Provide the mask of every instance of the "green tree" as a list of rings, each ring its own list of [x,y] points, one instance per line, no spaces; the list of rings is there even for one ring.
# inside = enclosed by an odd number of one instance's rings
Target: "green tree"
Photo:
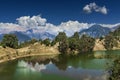
[[[13,48],[18,48],[18,39],[16,35],[12,34],[5,34],[3,37],[2,42],[1,42],[3,47],[7,47],[5,46]]]
[[[88,52],[94,51],[93,50],[95,43],[95,39],[86,35],[82,35],[82,36],[79,41],[79,53]]]
[[[102,36],[99,38],[100,40],[101,41],[105,38]]]
[[[75,32],[73,36],[69,38],[69,47],[72,52],[77,51],[79,47],[79,33],[77,32]]]
[[[55,41],[57,42],[61,42],[65,39],[67,39],[66,33],[64,32],[58,32],[60,33],[56,36]]]
[[[55,41],[59,43],[59,44],[58,48],[60,52],[66,54],[64,53],[68,53],[69,46],[67,37],[65,32],[58,32],[60,33],[56,36]]]
[[[38,42],[38,40],[33,38],[34,39],[32,39],[27,43],[32,44],[33,44],[37,42]]]
[[[51,46],[53,46],[57,43],[56,42],[54,39],[51,43]]]
[[[104,39],[105,44],[104,45],[107,50],[111,50],[113,47],[118,45],[117,40],[113,37],[115,36],[110,35],[106,35],[108,36],[105,36],[105,41]]]
[[[59,44],[58,48],[60,52],[64,54],[68,53],[69,46],[68,41],[67,39],[63,39]]]
[[[74,39],[79,40],[79,33],[77,32],[76,31],[72,37],[72,38],[76,38]]]
[[[42,44],[46,44],[44,45],[49,46],[51,44],[50,39],[46,38],[48,39],[43,40],[42,43]]]

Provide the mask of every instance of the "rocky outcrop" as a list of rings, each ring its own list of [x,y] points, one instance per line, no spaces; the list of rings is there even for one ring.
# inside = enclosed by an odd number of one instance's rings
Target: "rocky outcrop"
[[[106,50],[104,46],[104,40],[101,40],[101,41],[98,39],[96,39],[95,44],[93,51]]]

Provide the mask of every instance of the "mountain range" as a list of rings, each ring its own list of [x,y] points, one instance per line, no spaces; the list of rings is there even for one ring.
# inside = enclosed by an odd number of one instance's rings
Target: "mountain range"
[[[51,39],[51,40],[55,38],[55,35],[51,34],[47,32],[39,32],[41,31],[37,32],[33,32],[35,31],[32,29],[30,29],[26,31],[23,33],[27,35],[31,38],[34,38],[40,40],[38,39],[43,39],[43,40],[47,38]]]
[[[108,34],[111,30],[111,29],[107,27],[103,27],[100,25],[92,25],[94,26],[89,27],[91,28],[85,29],[79,32],[80,35],[85,34],[89,35],[90,36],[95,38],[98,37],[104,36]]]
[[[18,38],[20,42],[29,40],[33,38],[40,40],[38,39],[44,39],[48,38],[52,40],[53,39],[55,38],[56,34],[51,34],[50,32],[42,31],[44,32],[38,31],[33,30],[35,29],[29,29],[27,30],[22,32],[18,31],[11,32],[9,33],[15,34]],[[114,30],[115,30],[120,26],[116,26],[112,28],[106,27],[102,27],[104,26],[96,24],[94,25],[93,25],[90,27],[89,28],[80,30],[79,33],[81,35],[86,34],[92,37],[96,38],[97,36],[97,38],[103,36],[107,35],[108,33]],[[0,34],[0,40],[2,40],[4,34]]]

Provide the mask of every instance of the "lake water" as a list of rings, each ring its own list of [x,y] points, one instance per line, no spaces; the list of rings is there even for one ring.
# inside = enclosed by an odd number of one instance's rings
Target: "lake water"
[[[107,63],[111,62],[112,61],[111,58],[116,56],[120,56],[120,50],[117,50],[113,51],[99,51],[87,54],[82,54],[78,56],[72,56],[68,57],[60,55],[61,56],[38,56],[23,58],[16,60],[11,61],[3,63],[0,64],[0,80],[106,80],[107,74],[107,70],[106,72],[107,67]]]

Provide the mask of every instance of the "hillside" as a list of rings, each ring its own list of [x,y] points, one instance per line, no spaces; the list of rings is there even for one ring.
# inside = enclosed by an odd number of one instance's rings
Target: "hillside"
[[[19,42],[23,42],[26,41],[31,40],[31,38],[25,34],[24,33],[15,31],[16,32],[11,32],[11,33],[16,35],[19,41]]]
[[[36,42],[38,43],[32,44],[29,46],[23,48],[17,49],[13,49],[8,47],[4,48],[0,46],[0,62],[2,62],[12,60],[17,58],[30,56],[41,55],[58,55],[59,53],[59,52],[56,46],[50,47],[46,47],[45,45],[41,45],[41,43],[40,43]]]

